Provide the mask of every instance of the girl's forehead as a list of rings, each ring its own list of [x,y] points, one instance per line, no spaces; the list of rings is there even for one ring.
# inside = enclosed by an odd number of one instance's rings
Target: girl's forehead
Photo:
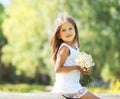
[[[61,27],[65,27],[72,26],[73,28],[73,24],[70,22],[66,20],[67,21],[64,21]]]

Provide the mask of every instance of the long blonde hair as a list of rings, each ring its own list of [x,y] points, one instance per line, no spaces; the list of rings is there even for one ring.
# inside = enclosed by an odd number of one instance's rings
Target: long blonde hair
[[[63,15],[61,16],[60,16],[56,19],[55,26],[51,41],[51,51],[52,57],[51,58],[54,64],[56,63],[57,53],[59,48],[61,44],[62,42],[63,44],[63,40],[59,38],[59,35],[58,37],[62,24],[65,22],[63,21],[67,21],[71,23],[74,27],[76,35],[75,36],[74,41],[76,41],[79,47],[79,40],[78,29],[76,24],[74,20],[72,20],[74,19],[69,16],[65,16]]]

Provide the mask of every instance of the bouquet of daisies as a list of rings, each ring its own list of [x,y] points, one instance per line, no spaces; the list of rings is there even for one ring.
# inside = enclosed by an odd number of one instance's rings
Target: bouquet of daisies
[[[84,52],[79,52],[78,51],[77,56],[75,60],[78,66],[82,66],[81,67],[85,72],[85,70],[89,70],[91,66],[94,66],[95,65],[91,56],[91,55]]]
[[[75,60],[75,61],[79,67],[80,66],[83,70],[83,71],[87,70],[91,69],[89,68],[95,65],[95,62],[94,64],[93,60],[91,55],[84,52],[78,52],[77,55],[76,59]],[[94,79],[91,75],[81,75],[81,80],[80,81],[81,85],[85,86],[89,86],[90,84]]]

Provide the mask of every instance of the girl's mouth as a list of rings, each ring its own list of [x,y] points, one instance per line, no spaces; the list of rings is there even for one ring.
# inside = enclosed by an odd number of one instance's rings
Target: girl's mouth
[[[71,37],[73,35],[68,35],[65,37]]]

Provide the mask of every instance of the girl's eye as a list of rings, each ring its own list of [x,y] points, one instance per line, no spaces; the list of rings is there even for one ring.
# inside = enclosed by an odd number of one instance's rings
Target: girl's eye
[[[69,28],[69,30],[72,30],[72,28]]]
[[[65,32],[67,30],[63,29],[62,32]]]

